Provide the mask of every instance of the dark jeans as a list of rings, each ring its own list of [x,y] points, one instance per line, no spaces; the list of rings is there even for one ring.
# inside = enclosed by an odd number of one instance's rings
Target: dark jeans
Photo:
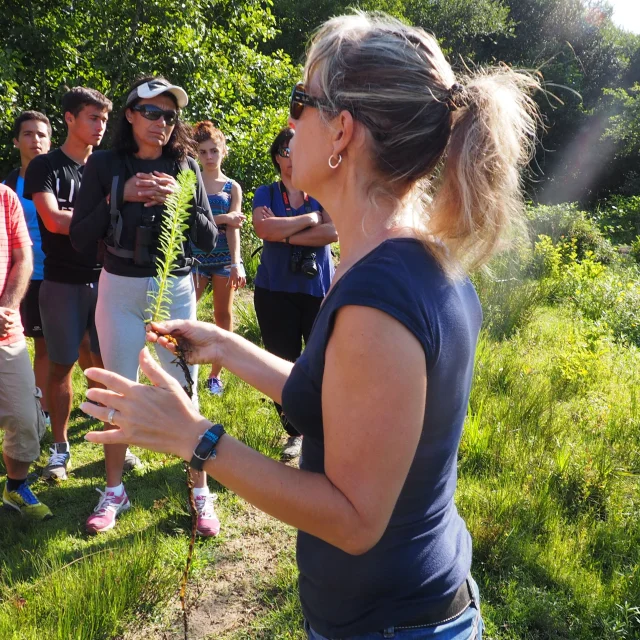
[[[257,317],[266,350],[288,361],[295,362],[302,352],[302,340],[307,342],[318,311],[323,299],[309,294],[272,291],[261,287],[255,287],[254,302]],[[284,428],[290,436],[300,435],[288,421],[282,411],[280,404],[274,403],[280,416]]]

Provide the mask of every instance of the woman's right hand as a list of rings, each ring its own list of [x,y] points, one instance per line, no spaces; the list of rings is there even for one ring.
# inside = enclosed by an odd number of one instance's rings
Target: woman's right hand
[[[227,220],[225,224],[231,227],[237,228],[241,228],[246,219],[245,215],[239,212],[229,212],[226,216]]]
[[[162,204],[168,195],[175,190],[175,179],[172,184],[167,178],[172,178],[158,172],[154,172],[154,174],[144,173],[137,173],[125,182],[123,193],[123,200],[126,202],[142,202],[149,205]]]
[[[152,322],[147,326],[147,341],[155,342],[175,354],[176,345],[165,336],[171,335],[176,340],[188,364],[211,364],[215,366],[221,365],[222,346],[226,338],[233,334],[220,329],[213,324],[189,320],[173,320],[159,323]]]
[[[320,224],[322,224],[322,216],[320,212],[310,212],[312,213],[305,214],[308,220],[309,220],[310,226],[316,226]]]

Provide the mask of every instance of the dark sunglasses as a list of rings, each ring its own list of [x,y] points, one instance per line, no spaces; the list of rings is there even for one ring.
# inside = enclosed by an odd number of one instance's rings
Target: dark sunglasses
[[[149,104],[135,105],[131,110],[138,112],[146,119],[152,121],[156,121],[163,117],[166,125],[171,126],[177,122],[178,116],[178,111],[170,109],[166,111],[155,105]]]
[[[290,101],[290,115],[293,120],[298,120],[301,116],[305,106],[308,106],[320,109],[329,109],[329,103],[322,99],[314,97],[306,93],[302,82],[298,82],[292,90]]]
[[[289,147],[282,147],[277,151],[277,155],[283,158],[289,158],[290,156],[290,151]]]

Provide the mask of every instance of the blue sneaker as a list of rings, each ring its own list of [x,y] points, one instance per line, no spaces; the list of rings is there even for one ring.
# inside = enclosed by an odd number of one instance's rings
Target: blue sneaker
[[[218,396],[222,396],[224,389],[224,385],[220,378],[216,377],[210,377],[206,383],[206,387],[209,392],[213,395]]]
[[[48,507],[39,501],[25,482],[14,491],[8,491],[6,483],[3,492],[3,504],[7,507],[18,511],[21,515],[34,520],[44,520],[52,517],[52,513]]]

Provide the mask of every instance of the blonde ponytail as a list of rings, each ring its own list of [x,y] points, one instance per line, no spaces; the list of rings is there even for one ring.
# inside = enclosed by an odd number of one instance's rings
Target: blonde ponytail
[[[534,76],[501,67],[480,72],[459,82],[464,87],[453,96],[452,130],[444,154],[444,163],[432,204],[426,234],[446,247],[446,251],[436,251],[443,262],[452,268],[456,263],[468,270],[483,265],[512,236],[524,227],[521,172],[532,157],[539,117],[536,105],[530,95],[541,86]]]

